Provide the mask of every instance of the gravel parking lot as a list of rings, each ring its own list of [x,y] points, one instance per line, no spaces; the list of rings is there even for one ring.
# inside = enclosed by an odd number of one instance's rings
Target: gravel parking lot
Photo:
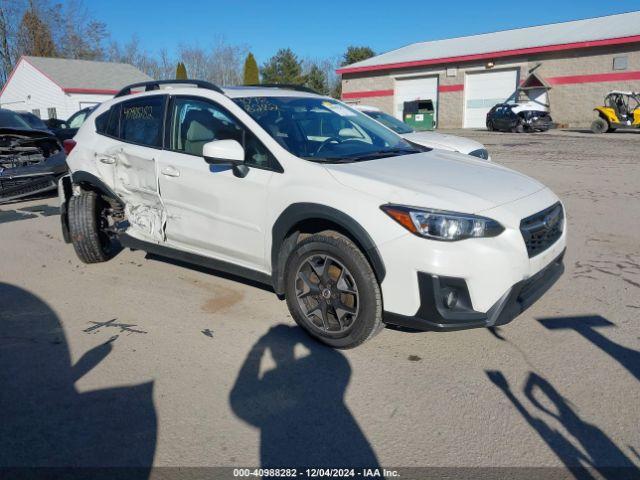
[[[628,467],[624,474],[639,478],[640,451],[640,131],[597,136],[573,130],[526,135],[457,131],[486,144],[495,161],[535,177],[552,188],[566,204],[569,235],[565,274],[553,290],[513,323],[492,331],[484,329],[449,333],[407,333],[388,329],[363,346],[346,352],[331,350],[309,340],[295,326],[285,306],[273,293],[250,283],[126,251],[108,263],[90,266],[79,263],[71,246],[62,242],[56,198],[0,206],[0,236],[4,248],[0,265],[0,410],[0,465],[91,465],[130,466],[169,466],[258,466],[266,464],[339,466],[347,462],[362,466],[405,467],[596,467],[603,478],[619,478],[623,471],[609,471],[601,467]]]

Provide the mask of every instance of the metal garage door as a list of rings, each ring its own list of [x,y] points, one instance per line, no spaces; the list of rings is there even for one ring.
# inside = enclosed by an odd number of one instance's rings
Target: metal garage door
[[[397,118],[402,120],[403,105],[405,101],[418,100],[425,100],[429,99],[433,101],[434,107],[434,121],[437,114],[438,77],[422,77],[420,78],[396,79],[395,86],[395,114]]]
[[[486,125],[486,114],[495,104],[503,102],[515,93],[517,87],[518,75],[518,69],[512,70],[505,70],[477,73],[467,73],[465,80],[465,105],[464,128],[484,128]]]

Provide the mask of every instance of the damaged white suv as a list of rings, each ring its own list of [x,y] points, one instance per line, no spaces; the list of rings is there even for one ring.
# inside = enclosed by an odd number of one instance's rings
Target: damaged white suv
[[[98,107],[74,138],[76,144],[67,159],[71,172],[59,184],[63,232],[84,263],[104,262],[116,254],[120,245],[186,261],[266,283],[285,298],[294,320],[312,335],[335,348],[355,347],[373,336],[385,323],[418,330],[451,330],[507,324],[545,292],[562,273],[566,237],[564,211],[559,199],[544,185],[512,170],[462,154],[418,148],[367,116],[338,101],[293,86],[220,88],[200,81],[169,81],[132,85]]]

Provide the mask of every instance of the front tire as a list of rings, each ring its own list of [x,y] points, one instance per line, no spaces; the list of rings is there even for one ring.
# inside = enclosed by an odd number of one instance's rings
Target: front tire
[[[77,255],[81,261],[88,264],[109,261],[117,252],[108,235],[104,232],[103,211],[106,207],[105,202],[100,199],[95,192],[89,191],[70,198],[68,206],[68,219],[71,241]]]
[[[592,122],[591,127],[591,131],[595,134],[601,134],[607,132],[609,129],[609,125],[607,121],[600,117],[599,117]]]
[[[376,335],[382,328],[382,301],[380,288],[372,268],[364,255],[350,239],[336,232],[330,231],[312,235],[298,243],[296,247],[287,260],[285,274],[285,294],[288,307],[294,320],[312,336],[331,347],[345,349],[356,347]]]

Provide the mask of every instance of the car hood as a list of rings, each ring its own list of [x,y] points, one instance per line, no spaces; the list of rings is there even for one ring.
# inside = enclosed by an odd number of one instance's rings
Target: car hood
[[[27,129],[7,127],[0,127],[0,136],[5,135],[17,135],[32,138],[42,138],[53,137],[53,134],[49,131],[34,129]]]
[[[341,184],[377,198],[383,203],[393,203],[469,213],[476,213],[520,199],[546,188],[545,186],[530,177],[498,165],[458,153],[438,150],[428,152],[343,164],[330,164],[324,165],[330,174]]]
[[[421,132],[414,132],[400,135],[404,138],[412,142],[431,148],[454,151],[467,154],[475,150],[486,148],[481,143],[467,138],[445,134],[426,131]]]

